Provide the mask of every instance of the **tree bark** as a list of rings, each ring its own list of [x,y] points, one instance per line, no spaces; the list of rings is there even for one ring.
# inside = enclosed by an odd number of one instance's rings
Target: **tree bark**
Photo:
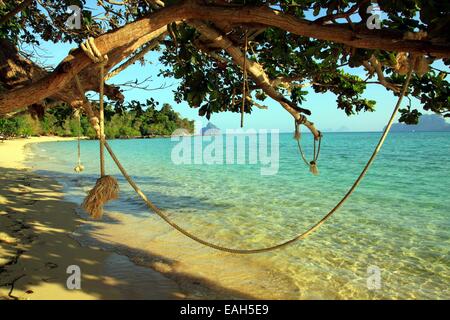
[[[355,32],[345,27],[333,25],[317,25],[310,21],[299,19],[293,16],[265,7],[254,7],[232,8],[213,5],[201,5],[188,1],[159,10],[147,17],[126,25],[119,29],[102,35],[96,38],[95,42],[100,52],[109,56],[108,69],[124,59],[145,43],[158,36],[158,30],[173,22],[191,19],[195,20],[224,21],[233,24],[244,24],[249,23],[277,27],[297,35],[342,43],[352,47],[393,51],[413,52],[423,54],[430,54],[436,57],[450,57],[450,44],[434,44],[429,41],[417,40],[404,40],[402,34],[395,32],[383,30],[366,30]],[[7,92],[0,95],[0,114],[4,114],[35,103],[55,94],[63,89],[72,81],[73,77],[93,62],[78,48],[62,61],[54,72],[24,87]]]
[[[6,39],[0,39],[0,46],[2,49],[0,52],[0,86],[8,90],[26,87],[43,78],[50,74],[48,71],[20,55],[16,47]],[[70,84],[61,90],[47,97],[55,102],[64,102],[70,104],[72,100],[78,98],[73,86]],[[99,83],[98,76],[95,70],[89,69],[85,69],[79,75],[83,82],[87,90],[99,91]],[[123,96],[117,87],[109,85],[105,85],[105,95],[114,100],[122,100]],[[47,104],[42,101],[35,101],[36,104],[46,107]]]

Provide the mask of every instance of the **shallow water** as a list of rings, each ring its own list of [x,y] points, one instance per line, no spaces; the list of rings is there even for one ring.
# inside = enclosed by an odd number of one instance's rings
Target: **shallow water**
[[[88,222],[80,231],[80,240],[125,253],[141,264],[150,266],[170,276],[196,282],[212,281],[218,290],[232,296],[246,297],[302,299],[399,298],[450,299],[450,202],[447,194],[450,189],[450,133],[392,133],[362,184],[340,210],[318,231],[305,240],[282,250],[256,255],[238,256],[219,252],[199,245],[174,231],[146,208],[120,177],[121,198],[107,206],[107,215],[102,222]],[[312,176],[299,157],[292,134],[280,134],[279,167],[277,175],[261,175],[261,164],[231,165],[175,165],[171,160],[172,149],[178,143],[167,139],[137,140],[117,140],[110,143],[124,165],[148,196],[159,206],[169,212],[172,219],[195,234],[219,244],[234,247],[254,248],[277,243],[304,231],[323,216],[340,200],[364,166],[379,138],[380,133],[327,133],[323,141],[319,164],[320,176]],[[95,182],[98,170],[98,142],[82,141],[82,156],[86,170],[82,175],[72,174],[76,159],[76,142],[42,143],[31,147],[34,169],[55,177],[65,185],[68,199],[78,202]],[[380,271],[380,288],[372,290],[368,286],[374,278],[372,268]],[[303,141],[307,154],[311,154],[311,135],[304,134]],[[119,177],[112,160],[108,159],[108,172]]]

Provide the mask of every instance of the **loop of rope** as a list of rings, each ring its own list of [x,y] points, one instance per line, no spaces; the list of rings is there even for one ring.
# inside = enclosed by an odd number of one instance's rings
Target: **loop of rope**
[[[315,156],[314,160],[316,163],[318,159],[320,154],[321,147],[322,135],[320,135],[318,145],[316,156]],[[314,140],[314,147],[316,143],[316,140]],[[315,150],[315,147],[314,148]]]
[[[108,62],[108,56],[106,55],[102,55],[101,53],[96,46],[94,38],[90,37],[89,36],[88,40],[80,45],[81,48],[92,61],[97,64],[104,65]]]
[[[297,146],[302,159],[306,165],[306,166],[310,167],[312,163],[317,164],[317,162],[319,158],[321,147],[322,135],[320,131],[319,133],[319,138],[317,139],[314,136],[313,139],[314,143],[313,148],[313,159],[314,160],[310,161],[307,160],[304,152],[300,142],[300,132],[299,125],[304,123],[304,119],[307,119],[304,117],[302,117],[303,121],[299,122],[300,121],[296,121],[296,132],[298,131],[298,133],[296,133]],[[318,147],[317,145],[317,141],[318,139]]]
[[[300,145],[301,133],[300,126],[306,123],[306,117],[300,114],[298,119],[295,119],[295,130],[294,139],[297,140],[297,144],[298,150],[303,161],[306,165],[307,167],[311,168],[312,165],[316,165],[319,158],[320,151],[320,147],[322,143],[322,134],[319,130],[319,138],[313,137],[314,143],[313,159],[314,160],[310,161],[307,160],[301,144]],[[319,140],[319,144],[318,149],[316,145],[318,139]]]
[[[352,194],[360,183],[369,169],[383,145],[401,105],[402,100],[406,93],[411,79],[412,68],[408,74],[403,88],[396,105],[380,139],[371,156],[360,174],[351,187],[343,197],[326,215],[307,230],[290,239],[275,245],[261,248],[251,249],[242,249],[230,248],[218,245],[202,239],[188,231],[171,220],[164,211],[160,209],[150,200],[146,196],[128,174],[120,162],[107,142],[105,140],[105,146],[111,157],[121,172],[124,177],[149,208],[153,211],[167,223],[182,234],[199,243],[214,249],[230,253],[239,254],[248,254],[261,253],[275,250],[291,244],[299,240],[303,240],[315,231],[329,219],[345,202]]]

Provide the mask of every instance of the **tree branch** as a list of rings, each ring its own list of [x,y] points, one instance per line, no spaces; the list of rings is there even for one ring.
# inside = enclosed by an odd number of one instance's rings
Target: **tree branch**
[[[357,11],[361,6],[369,1],[370,0],[363,0],[362,2],[358,3],[357,3],[348,10],[345,12],[327,15],[323,17],[319,18],[314,21],[315,23],[322,24],[326,22],[341,18],[344,18],[349,19],[349,17]]]
[[[374,57],[376,56],[370,56],[372,57],[368,61],[364,61],[363,64],[366,69],[369,73],[370,76],[376,73],[380,84],[396,93],[398,93],[401,91],[401,87],[397,86],[396,85],[389,82],[385,79],[381,63]]]
[[[238,64],[242,69],[245,63],[247,71],[258,86],[272,98],[282,104],[293,115],[302,112],[306,114],[310,114],[310,110],[299,108],[298,106],[287,99],[280,93],[274,89],[269,78],[261,66],[257,63],[245,57],[240,48],[236,47],[228,38],[204,23],[199,21],[189,21],[188,24],[195,28],[205,37],[214,42],[231,56],[235,64]]]
[[[3,25],[20,12],[24,10],[27,7],[34,1],[32,0],[25,0],[18,5],[15,8],[5,15],[1,17],[0,18],[0,25]]]
[[[233,24],[255,24],[277,27],[297,35],[342,43],[352,47],[393,51],[410,52],[421,54],[429,54],[435,57],[450,57],[450,44],[437,44],[423,40],[411,40],[403,39],[403,34],[387,30],[363,30],[356,32],[348,28],[337,25],[317,25],[310,21],[299,19],[294,16],[266,7],[247,6],[239,8],[224,7],[215,5],[201,5],[188,1],[158,10],[146,17],[95,38],[96,47],[104,54],[108,54],[109,60],[108,69],[120,62],[144,44],[159,35],[158,30],[173,22],[192,19],[207,20],[215,22],[226,21]],[[37,102],[55,94],[72,82],[73,77],[93,62],[79,49],[73,52],[61,62],[54,72],[37,81],[25,87],[9,91],[0,95],[0,115]]]
[[[108,74],[105,78],[105,80],[106,80],[110,79],[126,69],[137,61],[143,58],[148,52],[156,47],[160,42],[161,38],[165,36],[168,32],[164,32],[157,38],[152,40],[147,44],[143,46],[140,52],[134,55],[122,64]]]
[[[309,110],[300,108],[281,94],[272,86],[269,78],[261,66],[250,59],[247,59],[240,49],[234,45],[229,39],[211,27],[200,21],[190,21],[187,23],[195,28],[205,37],[214,42],[225,50],[232,58],[234,62],[242,68],[245,64],[247,71],[249,75],[257,85],[260,88],[269,96],[276,101],[293,116],[296,120],[300,120],[304,116],[300,116],[300,112],[307,114],[311,114]],[[321,135],[314,126],[313,124],[306,120],[305,125],[309,128],[316,138],[317,138]]]

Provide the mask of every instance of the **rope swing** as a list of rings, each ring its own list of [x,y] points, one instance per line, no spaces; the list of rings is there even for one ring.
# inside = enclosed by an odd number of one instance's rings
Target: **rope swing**
[[[77,128],[78,132],[77,137],[77,164],[74,169],[75,172],[78,173],[84,171],[84,167],[81,162],[81,114],[80,116],[81,111],[80,109],[76,109],[74,114],[77,120]]]
[[[306,158],[300,142],[301,136],[300,125],[305,123],[307,117],[301,116],[299,120],[295,120],[295,131],[294,138],[297,142],[299,152],[303,161],[309,167],[310,171],[312,174],[317,176],[319,173],[317,166],[317,162],[319,157],[321,146],[322,136],[322,134],[319,130],[319,134],[318,138],[314,137],[313,136],[314,143],[313,156],[313,160],[309,161]],[[318,140],[318,147],[316,146],[317,142]]]
[[[401,105],[403,98],[407,92],[412,74],[412,68],[410,68],[401,92],[395,107],[379,141],[365,166],[350,188],[340,201],[324,216],[310,228],[290,239],[274,245],[260,248],[252,249],[230,248],[212,243],[197,236],[172,221],[164,211],[159,208],[143,193],[139,187],[129,175],[116,156],[108,143],[101,134],[104,120],[100,115],[100,126],[90,104],[86,99],[80,83],[78,77],[75,77],[76,82],[84,101],[83,105],[86,112],[91,119],[91,123],[99,134],[101,147],[104,146],[124,177],[139,196],[146,204],[149,209],[153,211],[169,225],[184,235],[199,243],[214,249],[230,253],[239,254],[250,254],[266,252],[282,248],[287,246],[295,242],[306,238],[321,226],[340,208],[356,189],[366,174],[383,145],[390,130]],[[114,178],[103,175],[105,171],[102,171],[102,176],[97,182],[96,186],[91,191],[82,206],[94,216],[98,216],[97,210],[101,209],[103,203],[111,199],[117,198],[118,187],[117,182]],[[93,41],[87,41],[91,47],[90,53],[97,52],[96,57],[101,57]],[[103,103],[103,84],[100,87],[100,113],[101,115]],[[317,161],[320,148],[320,138],[318,150],[314,152],[314,162]],[[115,183],[108,184],[101,181],[108,177]],[[101,68],[101,82],[103,82],[103,68]],[[300,139],[300,131],[296,132],[296,136]]]
[[[100,178],[96,180],[96,184],[93,189],[89,192],[82,205],[82,206],[93,218],[98,219],[102,217],[103,213],[103,207],[107,202],[118,198],[119,187],[116,179],[112,176],[106,175],[104,150],[105,146],[104,115],[104,72],[108,59],[108,55],[102,55],[96,46],[93,38],[89,38],[81,47],[86,54],[90,57],[93,62],[99,65],[100,72],[99,99],[99,118],[97,118],[93,115],[91,115],[91,124],[93,124],[100,142]],[[85,101],[85,107],[87,101],[85,97],[84,92],[78,77],[76,77],[76,80],[78,88]]]

